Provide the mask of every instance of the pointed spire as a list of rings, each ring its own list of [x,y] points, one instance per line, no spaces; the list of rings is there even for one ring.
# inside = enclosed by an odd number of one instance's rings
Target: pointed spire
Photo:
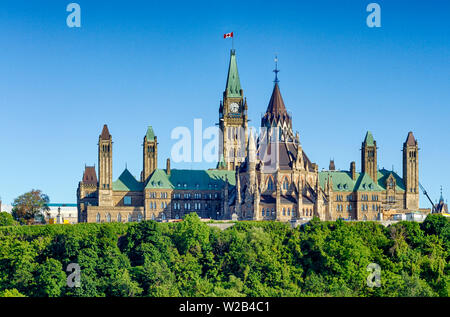
[[[275,82],[274,88],[272,94],[272,95],[267,108],[266,113],[276,117],[280,115],[286,115],[287,117],[287,111],[285,107],[284,103],[279,87],[278,82]]]
[[[407,138],[405,142],[406,145],[409,146],[414,146],[416,145],[416,141],[412,131],[411,130],[408,134]]]
[[[230,60],[227,79],[226,87],[225,92],[228,97],[241,97],[241,86],[238,71],[236,59],[235,51],[233,48],[230,53]]]
[[[106,124],[104,124],[100,137],[103,140],[109,140],[111,136],[109,132],[108,128]]]
[[[249,163],[253,165],[256,164],[256,150],[255,141],[253,135],[252,129],[250,129],[249,139],[248,144],[248,155]]]
[[[439,203],[443,202],[442,203],[445,201],[444,200],[442,190],[442,185],[440,188],[440,198]]]
[[[148,126],[147,133],[146,131],[146,136],[145,136],[147,141],[154,141],[155,137],[155,136],[152,126]]]
[[[369,131],[367,131],[364,141],[365,145],[370,146],[374,146],[374,139],[372,133]]]

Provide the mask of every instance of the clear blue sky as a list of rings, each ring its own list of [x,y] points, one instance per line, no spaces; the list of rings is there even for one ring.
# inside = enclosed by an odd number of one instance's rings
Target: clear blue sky
[[[81,28],[67,28],[66,23],[68,1],[1,0],[0,7],[0,193],[4,203],[11,203],[15,197],[33,188],[39,188],[49,195],[52,202],[75,202],[77,186],[85,165],[97,164],[97,140],[104,122],[108,124],[114,141],[114,180],[126,166],[138,179],[142,166],[141,144],[147,125],[152,125],[158,137],[159,167],[163,168],[175,141],[170,139],[170,131],[177,126],[193,127],[193,118],[202,118],[204,126],[217,123],[219,102],[225,85],[231,41],[222,39],[223,33],[233,32],[241,83],[248,101],[251,124],[258,126],[268,103],[273,85],[274,53],[279,54],[280,86],[287,109],[292,112],[294,129],[299,131],[304,150],[320,169],[328,167],[329,159],[334,158],[338,169],[348,169],[350,161],[355,160],[360,169],[360,146],[366,131],[371,129],[379,147],[378,167],[394,168],[401,176],[402,146],[409,130],[413,130],[420,147],[420,180],[434,199],[438,199],[440,185],[444,186],[444,196],[450,196],[449,147],[450,125],[450,6],[448,1],[377,1],[381,6],[381,28],[367,28],[366,23],[368,1],[78,1],[81,7]],[[213,163],[174,164],[173,168],[209,168]],[[428,202],[421,196],[421,206],[428,207]]]

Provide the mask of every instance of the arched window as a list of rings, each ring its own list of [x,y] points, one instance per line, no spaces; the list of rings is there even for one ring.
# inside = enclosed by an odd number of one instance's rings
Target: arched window
[[[283,188],[284,190],[288,190],[289,188],[289,183],[286,177],[283,183]]]
[[[137,218],[138,222],[140,222],[142,221],[142,215],[139,211],[138,216],[138,220]]]
[[[166,218],[165,212],[164,214],[163,212],[161,216],[162,220],[165,220]]]
[[[272,178],[269,177],[268,184],[267,188],[269,189],[267,190],[273,190],[273,183]]]
[[[99,223],[100,223],[100,221],[101,217],[99,213],[97,213],[96,218],[96,222]]]
[[[108,213],[106,216],[106,220],[107,222],[111,222],[111,215]]]
[[[117,220],[118,222],[122,222],[122,218],[120,212],[117,216]]]
[[[262,208],[262,215],[264,218],[265,214],[265,210],[266,209]]]
[[[131,222],[132,220],[132,215],[130,214],[128,214],[128,222]]]
[[[274,208],[271,209],[272,216],[276,215],[275,214]]]
[[[155,220],[155,215],[153,213],[151,219],[154,220]]]

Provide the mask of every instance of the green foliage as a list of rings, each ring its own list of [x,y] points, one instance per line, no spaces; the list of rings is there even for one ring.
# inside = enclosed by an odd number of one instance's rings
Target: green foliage
[[[0,296],[90,296],[117,296],[121,297],[140,296],[163,297],[180,296],[219,296],[226,297],[261,296],[450,296],[449,262],[449,219],[439,215],[431,215],[421,224],[413,222],[400,222],[386,228],[375,222],[321,222],[317,218],[296,230],[281,222],[237,222],[234,226],[222,231],[203,222],[194,214],[190,214],[181,223],[159,223],[152,221],[125,224],[121,223],[0,227]],[[79,287],[68,287],[66,267],[71,263],[78,263],[81,271],[81,283]],[[367,280],[370,273],[367,269],[370,263],[377,263],[381,269],[381,287],[368,287]]]
[[[43,222],[43,214],[48,212],[50,209],[48,206],[49,201],[49,197],[41,192],[40,190],[36,190],[32,190],[16,198],[13,203],[12,215],[14,219],[22,223],[31,224],[37,216],[41,216]]]
[[[26,297],[26,296],[22,294],[16,289],[7,289],[5,290],[0,292],[0,297]]]
[[[10,226],[17,225],[17,223],[12,216],[12,215],[6,212],[0,212],[0,227],[3,226]]]

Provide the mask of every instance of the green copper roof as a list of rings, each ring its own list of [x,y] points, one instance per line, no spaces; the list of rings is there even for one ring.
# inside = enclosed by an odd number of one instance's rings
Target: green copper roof
[[[392,174],[395,179],[396,183],[396,190],[399,191],[405,191],[405,186],[402,178],[396,173],[385,169],[382,169],[378,171],[378,183],[385,191],[386,187],[386,181],[390,174]]]
[[[146,132],[146,137],[147,141],[154,141],[155,136],[152,126],[148,126],[147,133]]]
[[[165,170],[160,169],[156,169],[152,174],[145,188],[147,189],[151,188],[153,189],[157,188],[162,189],[173,189],[174,187],[169,180],[169,178]],[[172,169],[171,172],[173,171]]]
[[[157,169],[150,178],[145,188],[148,189],[180,189],[197,190],[220,189],[225,185],[225,180],[227,179],[229,184],[233,186],[235,185],[235,172],[231,171],[214,169],[208,170],[195,170],[171,169],[170,175],[167,175],[167,171],[163,169]]]
[[[319,180],[321,188],[325,188],[325,184],[330,176],[332,177],[333,187],[333,191],[352,192],[352,191],[371,192],[382,191],[386,190],[386,181],[390,174],[392,173],[396,181],[396,191],[404,191],[405,187],[402,178],[394,172],[383,169],[378,171],[377,176],[377,182],[376,184],[367,173],[356,173],[356,180],[352,180],[350,171],[327,171],[319,172]]]
[[[226,85],[226,89],[228,97],[241,97],[240,93],[241,87],[238,71],[237,67],[235,51],[231,50],[229,67],[228,72],[227,82]]]
[[[142,183],[138,182],[135,178],[126,168],[115,182],[113,182],[113,186],[112,186],[114,191],[142,191],[143,188]]]
[[[364,142],[365,142],[366,145],[373,146],[374,144],[374,139],[372,133],[369,131],[367,131]]]

